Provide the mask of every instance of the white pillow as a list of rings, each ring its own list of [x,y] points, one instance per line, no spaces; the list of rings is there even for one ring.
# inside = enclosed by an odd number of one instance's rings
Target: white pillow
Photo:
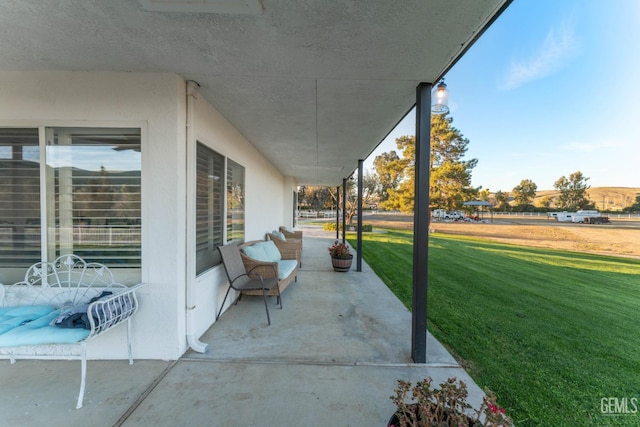
[[[273,241],[266,241],[255,244],[260,246],[264,251],[267,258],[266,261],[272,262],[276,262],[281,260],[281,256],[280,252],[276,246]]]
[[[241,249],[248,257],[258,261],[269,261],[269,258],[266,253],[263,247],[258,243],[251,245],[242,247]]]
[[[277,237],[284,241],[286,241],[286,236],[281,232],[277,230],[273,230],[272,234]]]

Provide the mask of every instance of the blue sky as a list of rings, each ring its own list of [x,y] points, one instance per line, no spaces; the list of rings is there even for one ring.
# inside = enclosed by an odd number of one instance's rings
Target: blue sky
[[[557,179],[579,170],[588,178],[591,187],[610,186],[640,187],[640,24],[640,0],[515,0],[444,78],[450,92],[449,105],[454,126],[469,140],[467,159],[476,158],[480,161],[472,174],[472,186],[492,190],[510,191],[524,179],[532,179],[540,190],[550,190]],[[415,115],[409,114],[364,164],[368,169],[376,154],[396,149],[395,137],[415,134]]]

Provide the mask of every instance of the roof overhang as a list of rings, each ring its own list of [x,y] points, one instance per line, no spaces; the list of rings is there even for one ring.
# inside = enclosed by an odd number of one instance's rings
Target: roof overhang
[[[291,176],[301,185],[337,186],[354,171],[359,159],[365,159],[414,105],[416,88],[419,82],[437,82],[512,0],[421,0],[402,2],[383,0],[356,1],[250,0],[85,0],[81,2],[63,1],[20,0],[0,3],[0,53],[2,70],[63,70],[173,72],[200,84],[199,92],[286,176]]]

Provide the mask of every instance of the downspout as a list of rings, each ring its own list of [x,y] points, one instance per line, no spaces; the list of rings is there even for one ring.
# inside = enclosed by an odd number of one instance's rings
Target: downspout
[[[197,352],[202,353],[207,352],[208,344],[201,342],[198,337],[194,336],[194,310],[196,307],[194,298],[193,285],[191,278],[192,269],[187,267],[188,260],[185,256],[185,277],[186,299],[186,335],[188,346]],[[187,157],[186,161],[187,189],[192,188],[189,162],[193,149],[188,147],[193,147],[194,133],[193,128],[194,104],[196,97],[196,89],[200,86],[197,82],[190,80],[186,82],[186,135]],[[188,204],[188,200],[185,200],[187,216],[189,213]],[[190,197],[192,191],[187,191],[187,197]],[[189,240],[187,231],[185,246]],[[185,254],[188,254],[188,247],[186,247]]]

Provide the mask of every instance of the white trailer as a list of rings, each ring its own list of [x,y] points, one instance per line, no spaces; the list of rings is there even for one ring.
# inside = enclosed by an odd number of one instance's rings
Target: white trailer
[[[602,216],[600,212],[596,210],[579,210],[576,212],[569,212],[565,211],[550,214],[558,221],[563,222],[584,223],[597,224],[604,223],[608,223],[609,221],[608,217]]]
[[[464,219],[464,214],[458,211],[448,212],[444,209],[435,209],[432,213],[433,219],[437,221],[456,221]]]
[[[572,218],[574,213],[572,212],[562,211],[564,212],[557,212],[554,216],[557,221],[562,222],[572,222]]]
[[[609,217],[603,217],[598,211],[594,210],[582,210],[576,212],[571,219],[572,222],[577,222],[582,223],[593,224],[605,222],[609,222]]]
[[[447,213],[445,209],[434,209],[432,213],[433,220],[440,221],[450,220]]]

